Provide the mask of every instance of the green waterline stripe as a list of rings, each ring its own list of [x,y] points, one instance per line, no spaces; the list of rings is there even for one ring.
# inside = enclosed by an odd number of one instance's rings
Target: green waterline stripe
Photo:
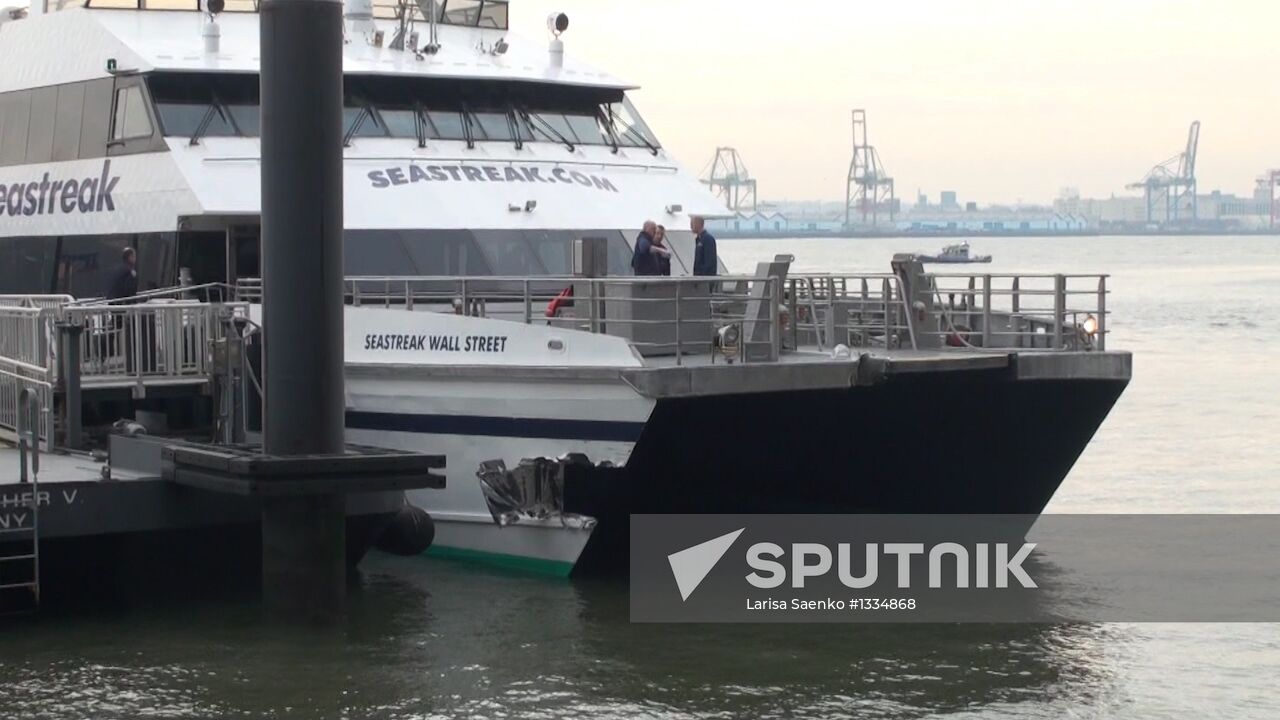
[[[470,549],[433,545],[427,551],[426,555],[444,559],[478,563],[526,572],[563,577],[568,577],[573,567],[572,563],[561,561],[490,552]]]

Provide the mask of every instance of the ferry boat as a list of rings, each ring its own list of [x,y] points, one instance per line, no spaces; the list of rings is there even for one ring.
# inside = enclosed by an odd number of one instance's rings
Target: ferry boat
[[[409,495],[436,520],[435,552],[515,563],[562,573],[623,566],[631,513],[906,512],[1040,513],[1130,380],[1130,354],[1106,349],[1106,276],[944,276],[925,273],[915,257],[899,257],[879,275],[795,275],[785,255],[738,275],[692,278],[693,218],[729,214],[664,147],[627,97],[634,86],[582,62],[567,48],[568,17],[552,15],[547,40],[525,40],[510,33],[507,1],[449,0],[383,6],[354,0],[346,7],[345,334],[348,439],[358,444],[446,455],[447,487]],[[254,285],[261,264],[258,114],[258,15],[246,0],[89,0],[77,5],[36,0],[28,14],[10,10],[0,36],[0,292],[12,295],[66,294],[81,300],[103,296],[125,246],[137,248],[139,292],[227,287],[259,317]],[[650,219],[666,225],[673,277],[631,278],[632,237]],[[99,360],[91,371],[120,373],[141,388],[160,384],[164,371]],[[104,424],[139,407],[136,393],[85,409]],[[101,351],[92,336],[111,325],[85,329],[85,358]],[[138,330],[132,337],[159,340],[161,330]],[[131,298],[131,309],[165,301]]]

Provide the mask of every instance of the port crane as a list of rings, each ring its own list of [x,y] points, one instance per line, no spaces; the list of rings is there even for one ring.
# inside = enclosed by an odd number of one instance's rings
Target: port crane
[[[1147,223],[1176,223],[1182,220],[1196,221],[1197,217],[1196,182],[1195,172],[1200,130],[1200,121],[1191,122],[1184,151],[1153,167],[1142,180],[1128,185],[1128,189],[1140,189],[1144,191],[1146,210]]]
[[[703,172],[701,180],[732,212],[755,212],[757,205],[757,181],[752,178],[741,156],[734,147],[717,147],[714,156]]]
[[[852,111],[853,135],[853,156],[849,169],[846,190],[845,228],[852,227],[855,213],[860,214],[861,223],[866,224],[869,218],[872,226],[878,225],[880,209],[887,209],[890,223],[894,217],[894,180],[886,171],[875,147],[868,143],[866,110],[856,109]]]
[[[1259,180],[1259,184],[1264,188],[1269,202],[1270,218],[1270,229],[1280,228],[1280,195],[1276,194],[1280,187],[1280,167],[1266,172]]]

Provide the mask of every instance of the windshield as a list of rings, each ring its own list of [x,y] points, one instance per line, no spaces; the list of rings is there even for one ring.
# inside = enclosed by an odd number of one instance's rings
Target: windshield
[[[345,80],[344,134],[349,138],[382,137],[414,139],[423,145],[432,140],[479,142],[539,142],[643,148],[656,152],[660,144],[628,99],[619,90],[501,81],[464,81],[419,77],[353,76]],[[252,75],[170,72],[156,72],[147,78],[165,136],[187,137],[257,136],[259,132],[258,78]]]

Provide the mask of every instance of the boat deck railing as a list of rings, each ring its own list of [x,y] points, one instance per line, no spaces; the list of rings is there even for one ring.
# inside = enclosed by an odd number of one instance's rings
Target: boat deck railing
[[[643,356],[672,356],[679,365],[685,356],[712,354],[730,361],[753,362],[776,360],[782,348],[781,279],[755,276],[685,277],[442,277],[353,276],[345,279],[346,302],[353,306],[441,312],[548,326],[623,337]],[[243,279],[238,287],[240,299],[254,300],[261,297],[260,281]]]
[[[939,322],[929,333],[941,339],[944,346],[1080,351],[1105,351],[1108,332],[1107,274],[1024,274],[930,273],[932,310]]]
[[[804,349],[830,352],[837,348],[978,350],[1103,351],[1108,333],[1107,274],[1069,274],[867,273],[789,275],[784,279],[764,276],[678,277],[542,277],[357,276],[345,278],[346,303],[355,306],[424,310],[561,327],[625,337],[644,355],[686,355],[736,348],[738,360],[753,361],[776,360],[781,352]],[[239,300],[259,301],[261,297],[261,281],[246,278],[236,287]]]
[[[890,349],[917,348],[916,329],[901,279],[893,274],[870,273],[866,274],[818,274],[792,275],[787,278],[787,305],[790,318],[790,347],[816,346],[820,350],[830,350],[839,345]]]

